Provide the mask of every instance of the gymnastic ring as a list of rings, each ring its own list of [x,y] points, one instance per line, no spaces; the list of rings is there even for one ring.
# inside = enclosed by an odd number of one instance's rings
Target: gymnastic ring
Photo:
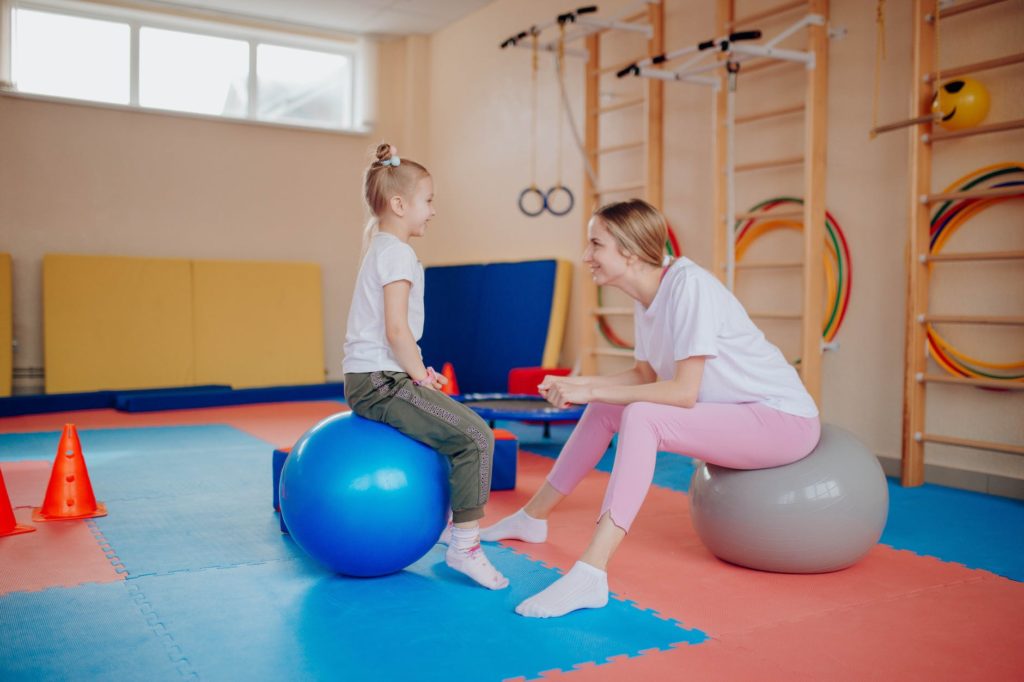
[[[569,213],[574,208],[574,196],[570,189],[560,184],[554,186],[548,190],[545,196],[545,204],[549,212],[556,216],[563,216]],[[563,211],[557,211],[552,208],[551,203],[552,195],[559,190],[563,191],[568,198],[568,205]]]
[[[531,185],[522,191],[518,198],[518,206],[521,212],[527,216],[532,217],[538,216],[548,209],[546,197],[545,193],[541,192],[535,185]],[[540,208],[533,212],[529,211],[524,205],[524,199],[531,194],[536,194],[539,198],[541,203]]]

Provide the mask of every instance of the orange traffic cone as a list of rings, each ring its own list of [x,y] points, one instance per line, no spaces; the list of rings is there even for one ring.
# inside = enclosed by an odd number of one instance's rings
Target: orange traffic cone
[[[35,527],[17,524],[12,507],[3,478],[2,471],[0,471],[0,537],[10,535],[32,532],[36,530]]]
[[[66,424],[59,445],[42,507],[33,509],[33,520],[40,521],[81,519],[107,515],[106,506],[96,501],[91,485],[76,429],[73,424]]]
[[[453,366],[449,361],[443,364],[442,375],[447,379],[447,383],[441,389],[444,394],[451,395],[457,395],[460,393],[454,371]]]

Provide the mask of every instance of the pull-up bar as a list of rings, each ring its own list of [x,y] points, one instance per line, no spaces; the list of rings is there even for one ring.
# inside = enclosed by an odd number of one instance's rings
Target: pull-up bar
[[[746,44],[750,41],[760,39],[763,35],[758,29],[733,32],[724,37],[718,37],[662,55],[637,61],[620,70],[617,74],[619,78],[630,75],[666,80],[695,82],[717,87],[717,79],[696,77],[723,66],[722,62],[700,64],[709,54],[727,54],[728,60],[724,63],[731,76],[735,75],[740,64],[752,59],[763,58],[802,63],[808,68],[814,68],[814,55],[810,52],[778,48],[779,43],[803,28],[824,25],[826,19],[818,14],[808,14],[763,44]],[[687,55],[695,55],[672,71],[644,68],[653,65],[662,64]]]

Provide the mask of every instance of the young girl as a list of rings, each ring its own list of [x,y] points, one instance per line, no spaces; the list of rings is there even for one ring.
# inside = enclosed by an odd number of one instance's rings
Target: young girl
[[[665,265],[666,220],[656,209],[639,199],[606,205],[596,211],[589,224],[589,244],[582,258],[597,285],[617,287],[635,300],[635,367],[625,372],[608,377],[546,377],[538,388],[553,405],[589,404],[545,482],[524,508],[482,532],[484,540],[516,539],[531,542],[546,541],[548,515],[600,460],[616,432],[619,436],[614,466],[591,544],[571,570],[549,587],[519,604],[515,611],[528,617],[557,617],[577,609],[602,607],[608,602],[607,563],[630,528],[652,482],[657,451],[666,449],[729,468],[754,469],[784,465],[806,456],[818,442],[820,427],[817,408],[792,367],[752,322],[736,297],[714,277],[685,257]]]
[[[503,589],[509,581],[490,564],[479,543],[479,522],[489,495],[494,444],[493,433],[478,415],[439,391],[446,380],[424,365],[417,342],[422,335],[424,320],[424,273],[409,240],[423,235],[433,215],[433,182],[427,170],[416,162],[399,158],[393,145],[381,144],[364,177],[364,198],[372,216],[364,237],[365,252],[358,276],[349,315],[344,350],[345,394],[347,403],[358,416],[388,424],[450,458],[452,466],[450,479],[453,522],[446,558],[447,565],[490,589]]]

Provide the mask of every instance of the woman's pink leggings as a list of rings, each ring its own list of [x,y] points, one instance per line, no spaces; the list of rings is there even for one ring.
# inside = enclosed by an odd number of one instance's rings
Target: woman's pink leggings
[[[637,402],[625,406],[600,403],[590,404],[560,454],[547,480],[561,494],[568,495],[602,457],[616,432],[619,436],[614,464],[599,518],[610,511],[614,525],[628,531],[639,510],[653,480],[657,452],[661,450],[681,453],[713,464],[736,469],[758,469],[788,464],[806,456],[817,444],[820,433],[819,417],[799,417],[756,403],[740,404],[698,403],[691,409],[646,402]]]

